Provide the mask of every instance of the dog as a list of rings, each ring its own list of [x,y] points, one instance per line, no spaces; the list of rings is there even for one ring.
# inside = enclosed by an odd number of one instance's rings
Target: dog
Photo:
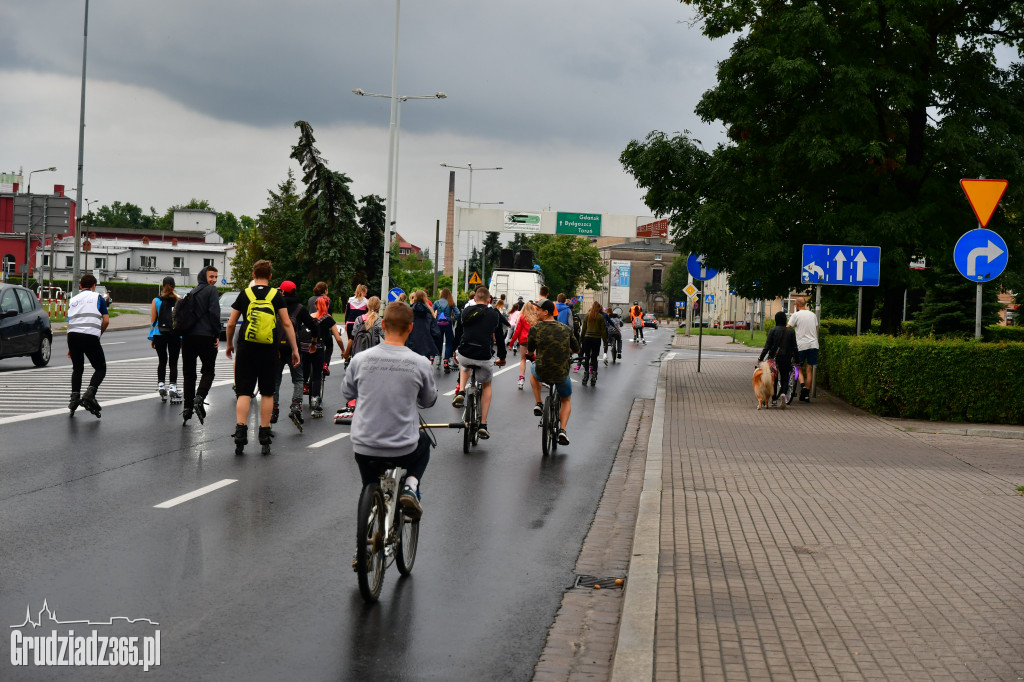
[[[757,409],[760,410],[762,405],[767,409],[774,392],[774,385],[771,368],[768,362],[761,361],[758,365],[754,372],[752,382],[755,395],[758,401]]]

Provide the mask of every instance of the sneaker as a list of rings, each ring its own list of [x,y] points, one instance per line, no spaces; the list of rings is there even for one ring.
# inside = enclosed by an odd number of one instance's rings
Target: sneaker
[[[486,424],[481,424],[477,430],[477,434],[478,438],[483,439],[489,439],[490,437],[489,433],[486,427]]]
[[[452,401],[452,406],[457,408],[463,406],[464,402],[464,391],[457,391]]]
[[[565,429],[559,429],[557,438],[560,445],[569,445],[570,443],[566,433]]]
[[[525,377],[522,375],[520,375],[517,384],[519,390],[523,390],[525,381]]]
[[[418,490],[413,490],[410,486],[406,485],[403,489],[399,499],[399,503],[407,517],[413,520],[417,520],[421,518],[423,511],[421,503],[421,496]]]
[[[535,416],[540,417],[543,413],[543,404],[539,402],[535,405],[533,412]]]

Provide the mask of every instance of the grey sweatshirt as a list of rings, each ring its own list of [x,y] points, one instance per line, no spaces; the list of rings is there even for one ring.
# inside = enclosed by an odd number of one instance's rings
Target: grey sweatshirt
[[[352,357],[342,383],[342,393],[347,400],[355,399],[359,402],[352,422],[350,437],[356,454],[385,458],[409,455],[416,449],[419,438],[419,426],[417,408],[429,408],[436,402],[437,392],[429,360],[404,346],[394,346],[382,343]]]

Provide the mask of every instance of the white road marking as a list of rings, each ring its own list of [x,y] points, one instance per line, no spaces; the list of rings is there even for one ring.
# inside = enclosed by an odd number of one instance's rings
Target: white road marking
[[[107,342],[102,344],[103,348],[104,347],[112,345],[118,345],[128,343],[125,341],[121,341],[119,342]]]
[[[351,434],[347,432],[336,435],[314,443],[307,446],[309,448],[318,448],[331,443],[347,437]]]
[[[237,479],[224,479],[220,481],[204,487],[156,505],[154,505],[154,508],[168,509],[213,491],[231,484],[237,482]]]
[[[666,354],[665,359],[666,360],[671,360],[676,358],[677,354],[678,353],[674,352],[670,352]]]
[[[518,363],[506,365],[506,367],[500,370],[493,372],[493,378],[518,367]],[[452,396],[456,393],[454,389],[441,395],[448,396]]]

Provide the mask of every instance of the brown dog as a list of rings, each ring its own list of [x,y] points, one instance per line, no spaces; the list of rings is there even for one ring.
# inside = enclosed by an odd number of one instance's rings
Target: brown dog
[[[760,362],[753,375],[753,389],[758,401],[757,409],[760,410],[762,405],[766,408],[768,407],[774,391],[771,368],[767,362]]]

